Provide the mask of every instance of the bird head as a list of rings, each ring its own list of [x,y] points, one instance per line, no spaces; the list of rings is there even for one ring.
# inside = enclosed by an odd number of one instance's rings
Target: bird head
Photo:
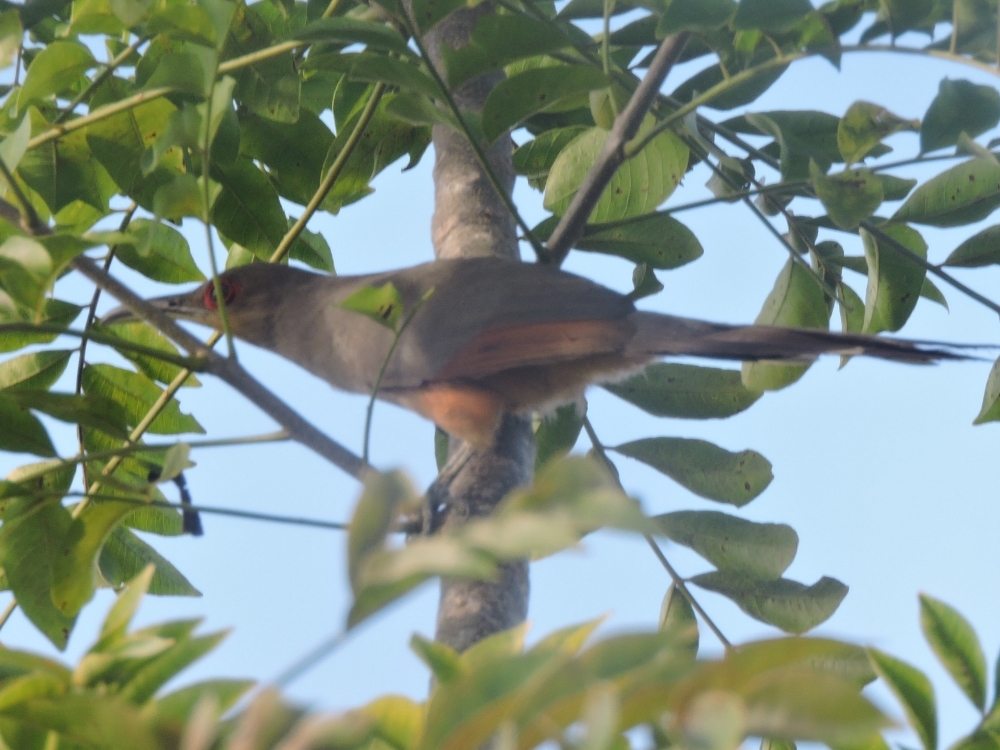
[[[231,331],[236,336],[252,342],[266,345],[265,339],[270,336],[273,315],[283,300],[294,299],[304,285],[324,277],[302,270],[269,263],[254,263],[226,271],[219,275],[218,286],[211,280],[189,292],[164,296],[147,300],[152,305],[173,317],[219,329],[223,328],[220,310],[220,294]],[[132,312],[122,306],[106,314],[101,321],[104,325],[136,318]]]

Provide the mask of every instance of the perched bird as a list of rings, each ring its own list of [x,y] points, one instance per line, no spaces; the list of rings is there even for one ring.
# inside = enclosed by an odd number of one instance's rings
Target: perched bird
[[[629,298],[587,279],[550,267],[492,258],[441,260],[401,270],[358,276],[325,276],[281,265],[253,264],[227,271],[219,279],[230,330],[238,338],[282,355],[341,390],[371,394],[382,366],[386,365],[377,396],[423,415],[450,434],[480,448],[490,445],[503,413],[543,410],[579,399],[588,384],[618,380],[661,356],[682,355],[734,360],[810,360],[822,353],[866,355],[910,363],[963,358],[954,352],[907,341],[860,334],[842,334],[823,330],[751,325],[727,325],[637,310]],[[395,331],[340,304],[364,286],[379,287],[389,282],[397,289],[403,315],[413,314],[390,357]],[[150,303],[176,317],[220,329],[222,325],[215,288],[211,281],[191,292],[152,299]],[[132,315],[126,311],[115,311],[105,317],[105,324]]]

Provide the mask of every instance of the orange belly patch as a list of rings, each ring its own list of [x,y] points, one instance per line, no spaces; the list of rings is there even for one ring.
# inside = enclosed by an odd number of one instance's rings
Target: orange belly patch
[[[398,392],[386,397],[402,406],[420,414],[451,435],[472,444],[475,448],[485,448],[492,444],[494,435],[499,425],[504,406],[499,396],[487,390],[466,386],[444,383],[410,391]]]

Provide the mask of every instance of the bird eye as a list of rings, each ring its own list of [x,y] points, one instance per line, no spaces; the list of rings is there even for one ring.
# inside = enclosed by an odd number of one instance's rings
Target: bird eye
[[[224,279],[220,279],[219,284],[225,304],[230,304],[235,298],[239,290],[237,286],[231,281]],[[206,308],[213,311],[218,308],[215,285],[210,281],[206,286],[203,297],[203,301]]]

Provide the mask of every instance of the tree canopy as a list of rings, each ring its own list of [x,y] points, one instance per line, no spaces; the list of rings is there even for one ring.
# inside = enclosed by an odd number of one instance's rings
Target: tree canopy
[[[839,114],[808,110],[759,111],[753,103],[797,61],[871,53],[938,58],[996,74],[1000,66],[997,5],[979,0],[836,0],[815,8],[808,0],[496,0],[485,13],[451,0],[260,0],[37,0],[0,5],[0,61],[8,70],[0,116],[0,450],[29,457],[0,483],[0,585],[14,596],[0,627],[16,606],[60,650],[100,586],[119,592],[96,642],[75,667],[13,648],[0,649],[0,743],[12,748],[465,748],[477,746],[621,748],[642,731],[647,746],[731,750],[750,736],[776,748],[813,740],[834,748],[883,748],[888,718],[861,690],[878,678],[894,693],[924,750],[938,747],[938,719],[930,680],[915,667],[878,649],[806,635],[834,614],[849,588],[831,575],[810,583],[783,577],[798,552],[799,535],[787,524],[749,521],[734,512],[767,490],[773,467],[757,450],[729,451],[704,440],[659,435],[608,445],[576,405],[536,421],[535,482],[510,493],[491,515],[400,543],[398,519],[421,505],[420,493],[402,473],[368,468],[368,433],[361,457],[331,439],[245,372],[222,331],[203,341],[142,301],[115,273],[120,264],[162,284],[217,281],[220,270],[249,263],[296,263],[334,274],[330,240],[306,228],[313,216],[368,199],[380,171],[425,159],[433,133],[453,133],[467,143],[536,262],[559,265],[572,250],[615,256],[634,266],[634,300],[659,292],[660,275],[700,259],[703,244],[682,217],[706,201],[664,203],[702,169],[714,198],[756,215],[789,257],[762,304],[757,323],[877,334],[902,330],[915,308],[963,295],[999,314],[1000,305],[952,273],[1000,265],[1000,226],[987,226],[937,258],[921,231],[976,225],[1000,207],[1000,162],[988,135],[1000,121],[998,88],[946,76],[919,121],[863,100]],[[194,505],[167,501],[198,449],[219,444],[177,398],[210,377],[223,380],[276,421],[281,431],[229,443],[294,440],[359,480],[362,490],[346,530],[352,603],[345,617],[348,632],[431,578],[492,580],[509,562],[555,555],[599,528],[645,537],[672,578],[657,630],[593,639],[598,620],[564,628],[525,648],[523,627],[502,631],[463,651],[415,635],[411,645],[435,679],[426,703],[391,695],[334,718],[310,714],[245,681],[218,679],[164,693],[165,683],[219,643],[224,633],[198,634],[195,620],[129,629],[142,596],[196,596],[180,560],[168,561],[139,534],[179,536]],[[746,363],[741,371],[665,361],[606,390],[651,415],[684,419],[727,419],[802,378],[811,363]],[[983,718],[959,744],[987,750],[997,744],[1000,701],[989,695],[986,657],[971,624],[945,601],[920,599],[920,627],[947,672]],[[618,481],[615,460],[633,458],[722,509],[647,514]],[[786,637],[733,645],[699,604],[699,590],[715,592]],[[549,218],[529,226],[487,155],[511,147],[513,170],[540,194]],[[399,334],[419,309],[401,311],[392,289],[371,288],[350,303]],[[687,580],[677,574],[660,547],[664,540],[690,548],[714,568]],[[430,47],[428,40],[459,15],[474,19],[467,45]],[[1000,360],[986,382],[977,424],[1000,420]],[[142,319],[102,326],[96,312],[102,295],[114,297]],[[481,108],[463,106],[462,86],[492,80]],[[86,305],[63,297],[69,278],[94,285]],[[721,658],[698,658],[699,639],[709,633],[726,647]],[[58,453],[52,429],[76,430],[76,453]],[[676,63],[704,63],[687,81],[668,78]],[[905,176],[914,164],[941,167],[923,183]],[[912,132],[911,151],[897,155],[885,140]],[[201,248],[177,227],[204,226]],[[567,456],[583,435],[591,442],[589,456]],[[447,457],[448,437],[438,434],[439,467]]]

